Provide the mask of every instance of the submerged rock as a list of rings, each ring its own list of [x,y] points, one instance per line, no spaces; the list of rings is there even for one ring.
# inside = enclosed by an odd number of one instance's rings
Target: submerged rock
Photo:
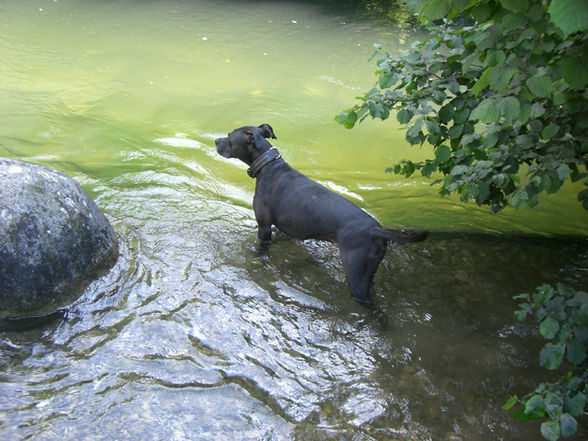
[[[94,202],[72,178],[46,167],[0,158],[0,321],[10,317],[36,316],[53,313],[76,299],[90,282],[108,270],[115,262],[117,255],[117,242],[113,228]]]

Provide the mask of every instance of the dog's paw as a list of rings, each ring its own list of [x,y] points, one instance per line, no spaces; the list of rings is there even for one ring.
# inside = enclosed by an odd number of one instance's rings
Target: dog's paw
[[[253,246],[249,248],[250,253],[257,259],[265,262],[269,260],[269,256],[268,256],[265,251],[267,250],[261,248],[258,246]]]

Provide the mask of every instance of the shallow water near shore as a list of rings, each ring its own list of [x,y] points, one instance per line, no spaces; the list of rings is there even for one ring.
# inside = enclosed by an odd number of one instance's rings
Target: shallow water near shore
[[[386,175],[384,169],[400,159],[427,157],[427,148],[408,148],[395,121],[367,122],[348,132],[333,121],[333,115],[354,103],[354,97],[373,86],[373,66],[367,62],[375,42],[397,51],[423,36],[406,12],[389,10],[385,16],[357,1],[333,7],[330,2],[138,1],[5,1],[0,7],[0,156],[51,166],[77,179],[111,220],[120,240],[120,258],[109,274],[89,285],[65,318],[33,331],[0,334],[0,439],[275,440],[537,440],[539,423],[520,424],[500,408],[512,393],[524,394],[538,383],[553,378],[538,363],[542,342],[532,325],[515,321],[513,296],[544,283],[562,282],[581,290],[588,282],[587,217],[570,187],[543,201],[538,209],[489,215],[488,210],[439,196],[428,180]],[[295,241],[278,233],[265,256],[256,254],[256,226],[251,205],[254,187],[242,164],[217,156],[213,139],[241,125],[270,123],[278,136],[275,144],[292,166],[357,203],[386,226],[431,230],[429,240],[416,244],[390,245],[376,277],[373,295],[388,319],[386,326],[350,298],[336,248],[331,244]],[[588,436],[584,417],[574,441]]]

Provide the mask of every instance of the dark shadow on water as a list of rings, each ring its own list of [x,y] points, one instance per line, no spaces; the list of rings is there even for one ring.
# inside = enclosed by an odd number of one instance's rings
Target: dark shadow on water
[[[44,315],[20,317],[16,318],[8,318],[0,319],[0,332],[24,331],[51,325],[60,320],[66,317],[68,311],[65,307],[56,311]]]
[[[278,0],[271,3],[299,3],[321,8],[326,13],[339,17],[346,22],[352,22],[361,23],[366,22],[373,25],[394,27],[406,29],[416,29],[420,28],[417,17],[410,13],[402,3],[392,0],[300,0],[293,2],[290,0]],[[249,0],[235,0],[235,3],[253,3]],[[259,0],[258,3],[266,3],[266,0]]]

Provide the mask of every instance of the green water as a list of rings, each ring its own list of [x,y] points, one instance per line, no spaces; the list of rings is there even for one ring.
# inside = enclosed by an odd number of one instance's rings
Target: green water
[[[384,169],[402,158],[421,159],[431,154],[426,147],[409,148],[393,118],[388,122],[370,121],[349,132],[333,122],[333,115],[354,103],[354,97],[373,86],[373,66],[367,62],[375,41],[394,51],[418,37],[407,24],[379,27],[364,21],[355,23],[351,11],[312,3],[278,2],[114,1],[46,1],[2,2],[0,83],[0,154],[50,165],[77,177],[94,197],[101,198],[103,187],[94,183],[142,166],[158,172],[166,165],[148,156],[155,150],[165,149],[187,167],[184,178],[202,180],[209,191],[219,194],[218,185],[236,187],[245,205],[250,203],[251,183],[238,165],[214,157],[213,138],[240,125],[270,123],[278,136],[277,145],[294,167],[348,195],[387,225],[413,225],[429,228],[505,231],[585,235],[588,216],[575,199],[576,189],[566,189],[531,212],[509,210],[495,217],[486,209],[439,197],[428,179],[405,179],[385,174]],[[188,141],[182,149],[176,142],[156,142],[170,137]],[[126,213],[111,209],[110,214],[124,217]],[[127,188],[138,185],[129,181]]]
[[[382,16],[381,2],[191,1],[4,0],[0,8],[0,156],[54,167],[79,181],[113,223],[121,243],[121,259],[108,275],[92,284],[72,307],[68,319],[44,329],[18,334],[0,334],[0,438],[5,439],[160,439],[531,440],[538,439],[538,424],[519,424],[499,408],[512,393],[523,394],[547,375],[538,365],[540,342],[529,325],[514,321],[512,296],[546,282],[563,281],[579,289],[588,281],[587,239],[549,239],[544,235],[586,236],[588,217],[574,197],[578,188],[567,187],[535,209],[490,215],[487,209],[440,197],[427,179],[389,176],[383,170],[402,158],[427,158],[428,148],[410,148],[396,122],[366,122],[349,132],[335,123],[332,117],[374,84],[373,67],[367,61],[377,41],[393,52],[422,36],[406,12],[390,9]],[[251,206],[253,185],[242,164],[217,156],[213,139],[241,125],[271,123],[278,137],[275,143],[292,166],[353,200],[386,225],[432,229],[431,239],[417,245],[391,246],[375,279],[374,297],[389,318],[385,329],[365,318],[365,311],[349,297],[336,248],[330,245],[278,237],[265,257],[255,256],[256,227]],[[583,419],[577,440],[588,434]]]

